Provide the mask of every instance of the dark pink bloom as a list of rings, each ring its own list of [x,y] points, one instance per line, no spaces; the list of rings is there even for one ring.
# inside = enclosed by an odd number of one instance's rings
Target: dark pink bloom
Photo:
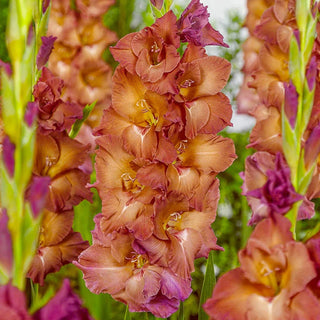
[[[11,67],[9,63],[6,63],[0,59],[0,68],[4,68],[4,70],[8,76],[11,76],[12,75],[12,71]]]
[[[3,161],[8,172],[11,177],[13,177],[15,164],[14,156],[15,150],[15,145],[11,142],[9,137],[7,136],[5,136],[2,143],[3,150],[2,154],[3,158]]]
[[[61,98],[62,89],[64,85],[63,80],[53,75],[49,69],[43,66],[42,70],[42,74],[34,88],[33,93],[35,100],[38,104],[39,108],[38,117],[39,131],[43,134],[47,134],[53,131],[60,131],[69,130],[74,122],[82,117],[82,108],[77,104],[68,102],[64,102]]]
[[[49,187],[51,180],[51,178],[47,176],[33,176],[32,182],[31,183],[27,191],[27,195],[26,196],[30,203],[31,207],[34,217],[36,217],[40,214],[44,207],[46,202],[46,198],[49,191]]]
[[[5,209],[0,210],[0,270],[2,270],[8,275],[12,274],[11,273],[13,260],[12,253],[12,242],[10,233],[8,229],[8,217]]]
[[[306,72],[306,76],[309,90],[311,91],[314,89],[316,81],[317,71],[318,71],[317,66],[317,61],[315,56],[312,56],[311,60],[310,61],[309,66]]]
[[[275,170],[269,170],[266,172],[267,180],[263,187],[247,192],[247,195],[260,199],[263,204],[268,205],[272,212],[283,214],[287,213],[291,207],[293,203],[303,199],[303,196],[298,194],[294,189],[291,183],[290,176],[290,168],[286,165],[282,156],[280,153],[277,153],[275,163]]]
[[[157,317],[165,318],[169,316],[179,308],[180,301],[186,299],[191,292],[190,283],[191,279],[182,279],[176,275],[167,267],[152,263],[148,253],[135,242],[134,238],[128,231],[124,229],[120,232],[114,232],[107,235],[101,232],[98,225],[93,233],[93,245],[80,254],[79,258],[79,262],[73,262],[84,272],[84,279],[89,290],[97,294],[102,292],[111,294],[113,298],[127,304],[131,312],[151,311]]]
[[[24,119],[28,126],[30,127],[32,126],[34,122],[37,117],[39,108],[38,102],[34,101],[35,102],[28,102],[27,107],[25,112],[25,116]]]
[[[192,0],[188,6],[183,12],[180,18],[177,22],[178,29],[180,34],[181,42],[190,42],[198,46],[214,45],[218,45],[228,47],[228,45],[223,42],[223,36],[217,31],[213,29],[208,20],[210,15],[208,12],[206,7],[201,4],[199,0]]]
[[[31,316],[28,313],[26,307],[26,300],[24,294],[19,289],[15,287],[10,284],[4,286],[0,286],[0,318],[7,320],[31,320]]]
[[[309,169],[314,163],[319,155],[320,149],[320,125],[317,125],[312,131],[310,135],[305,144],[305,150],[304,159],[306,168]]]
[[[161,10],[161,9],[163,5],[163,0],[150,0],[150,1],[152,4],[153,5],[159,10]]]
[[[252,209],[252,216],[249,222],[250,225],[256,223],[262,219],[276,213],[281,214],[287,213],[295,202],[302,200],[304,200],[299,210],[298,219],[310,218],[314,214],[313,205],[308,199],[297,193],[291,183],[290,176],[290,170],[285,161],[282,155],[279,152],[276,157],[266,152],[258,152],[246,159],[246,169],[244,177],[243,193],[247,196],[248,202]]]
[[[57,38],[58,37],[51,36],[45,37],[47,36],[43,36],[42,38],[41,36],[42,44],[38,53],[36,63],[39,70],[46,64],[48,60],[54,45],[54,43]]]
[[[285,95],[285,100],[284,109],[287,117],[292,128],[294,128],[296,121],[297,110],[298,104],[298,94],[295,87],[292,82],[291,80],[290,83],[284,83]]]
[[[50,0],[43,0],[42,3],[42,12],[45,13],[50,3]]]
[[[34,316],[34,320],[64,320],[68,319],[77,320],[93,320],[89,313],[87,309],[82,306],[82,302],[80,299],[72,290],[69,279],[65,279],[60,290],[56,294],[46,305],[36,312]]]

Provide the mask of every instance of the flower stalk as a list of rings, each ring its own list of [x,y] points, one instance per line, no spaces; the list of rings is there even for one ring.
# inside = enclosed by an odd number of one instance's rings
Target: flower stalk
[[[2,67],[1,74],[3,103],[2,108],[2,116],[4,128],[5,139],[9,139],[13,152],[13,156],[10,160],[5,159],[6,150],[4,150],[0,165],[1,175],[1,206],[9,217],[8,226],[11,236],[13,252],[13,267],[12,274],[7,274],[7,278],[12,278],[12,284],[22,290],[25,285],[25,276],[32,258],[35,248],[39,230],[40,216],[34,217],[30,205],[25,199],[26,190],[31,176],[34,150],[36,126],[34,121],[26,122],[27,103],[32,100],[32,90],[39,73],[36,69],[35,58],[39,49],[38,39],[44,34],[48,15],[36,16],[32,13],[42,12],[42,2],[31,0],[25,1],[11,0],[9,7],[7,38],[7,46],[12,68],[12,74]],[[8,166],[13,167],[12,176],[8,170]]]

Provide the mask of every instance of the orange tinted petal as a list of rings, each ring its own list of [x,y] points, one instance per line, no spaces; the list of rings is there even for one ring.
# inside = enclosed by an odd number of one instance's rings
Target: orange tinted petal
[[[190,86],[180,87],[180,94],[186,98],[189,101],[199,97],[207,96],[211,96],[217,93],[223,89],[227,82],[230,73],[231,67],[230,63],[226,60],[222,58],[214,56],[205,57],[189,63],[200,69],[201,79],[199,84],[191,77],[190,80],[194,81]]]
[[[233,142],[231,139],[220,137],[222,136],[200,134],[193,139],[189,141],[186,145],[185,151],[180,154],[179,157],[181,159],[184,166],[191,166],[203,171],[207,173],[210,172],[220,172],[226,170],[232,163],[236,158],[235,150]]]

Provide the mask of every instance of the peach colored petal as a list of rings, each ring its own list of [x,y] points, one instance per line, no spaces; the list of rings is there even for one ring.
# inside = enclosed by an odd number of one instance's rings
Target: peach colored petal
[[[161,132],[157,134],[158,139],[158,143],[156,152],[155,157],[155,159],[168,165],[169,164],[176,160],[177,156],[177,152],[174,146],[170,141],[170,140],[163,136]]]
[[[156,64],[153,64],[150,60],[149,53],[148,51],[145,47],[139,54],[137,62],[135,71],[143,81],[150,82],[154,83],[155,82],[161,79],[161,78],[165,71],[166,67],[166,62],[167,61],[163,60]]]
[[[130,163],[134,160],[134,156],[131,155],[124,150],[121,145],[121,140],[114,136],[104,136],[97,139],[97,143],[102,147],[97,151],[96,164],[97,180],[98,190],[101,188],[122,188],[125,190],[130,190],[134,187],[133,185],[136,173],[131,167]]]
[[[257,285],[253,285],[245,278],[241,269],[237,267],[236,269],[229,271],[220,278],[215,287],[211,298],[207,300],[203,307],[205,311],[210,315],[210,319],[221,320],[248,320],[246,315],[248,306],[248,302],[253,294],[256,294],[263,297],[271,297],[272,292],[263,286]]]
[[[308,252],[306,248],[302,243],[291,242],[286,245],[287,252],[288,266],[283,275],[280,284],[281,288],[286,288],[290,297],[299,292],[302,291],[311,280],[316,277],[316,273],[314,265],[309,256]]]
[[[170,250],[168,256],[168,264],[171,269],[179,276],[184,279],[189,279],[190,275],[194,270],[194,260],[197,253],[201,247],[201,237],[200,233],[192,229],[188,228],[176,233],[170,234],[169,238],[171,243],[170,244]]]
[[[251,133],[250,138],[250,143],[247,147],[252,147],[258,150],[270,152],[270,153],[274,154],[278,152],[282,152],[282,141],[281,130],[280,115],[279,110],[273,107],[267,108],[261,105],[254,110],[255,117],[257,118],[257,122]]]
[[[176,191],[184,195],[189,198],[194,194],[194,190],[199,186],[199,172],[195,169],[191,167],[184,167],[172,165],[169,165],[166,174],[168,178],[169,185],[168,187],[168,191]]]
[[[83,241],[81,234],[78,232],[70,232],[70,234],[58,245],[61,252],[62,258],[62,263],[65,264],[70,263],[74,260],[77,259],[81,252],[88,248],[90,246],[89,245],[88,241]]]
[[[294,319],[298,319],[313,320],[318,318],[320,313],[320,304],[318,298],[313,294],[311,290],[307,288],[299,293],[293,298],[290,306],[291,308],[291,317]]]
[[[201,78],[201,82],[199,83],[192,78],[190,78],[191,82],[189,87],[189,83],[184,86],[180,88],[180,93],[185,99],[189,101],[201,97],[206,96],[210,96],[218,93],[226,84],[230,73],[231,67],[230,63],[226,60],[222,58],[214,56],[209,56],[211,57],[206,57],[190,62],[190,65],[195,65],[195,67],[200,69]]]
[[[186,114],[186,119],[185,134],[188,139],[191,139],[195,137],[198,133],[207,123],[209,119],[210,113],[209,105],[208,104],[205,100],[200,98],[195,100],[190,103],[187,103],[185,108]]]
[[[248,310],[247,313],[247,320],[291,320],[289,306],[290,300],[283,290],[281,293],[271,300],[269,297],[264,297],[260,295],[256,294],[252,294],[248,300],[247,305]]]
[[[288,53],[289,51],[290,46],[290,42],[293,32],[292,28],[291,28],[287,26],[283,25],[284,26],[280,26],[277,31],[277,41],[280,48],[283,52]]]
[[[170,10],[162,17],[156,20],[155,25],[154,23],[151,27],[155,32],[155,33],[163,39],[166,44],[172,45],[176,48],[179,48],[180,44],[180,39],[177,33],[178,29],[176,23],[176,17],[174,13]]]
[[[96,294],[103,293],[115,294],[124,289],[127,281],[132,276],[132,267],[129,265],[121,265],[111,256],[111,249],[97,245],[92,245],[80,254],[78,262],[73,262],[79,269],[83,271],[85,283],[89,290]]]
[[[90,146],[85,146],[75,140],[70,138],[66,133],[55,133],[49,136],[38,135],[37,139],[37,143],[38,147],[36,157],[36,167],[40,166],[37,163],[39,158],[41,157],[41,163],[44,167],[42,173],[45,169],[46,173],[41,175],[49,175],[51,178],[61,173],[66,170],[77,168],[84,163],[88,156],[87,152]],[[56,146],[60,149],[54,156],[54,153],[56,150]],[[50,144],[50,148],[47,148],[48,144]]]
[[[152,164],[144,166],[138,170],[137,171],[137,176],[136,174],[137,179],[142,185],[149,186],[150,188],[159,190],[163,191],[167,190],[168,181],[166,175],[166,168],[163,164],[157,163],[152,163]]]
[[[33,259],[29,270],[27,276],[32,279],[35,283],[39,283],[40,285],[44,285],[44,280],[47,274],[49,273],[58,271],[62,265],[61,258],[62,260],[61,253],[59,248],[55,246],[51,247],[40,248],[37,253]]]
[[[259,55],[261,65],[265,72],[273,74],[278,76],[279,80],[285,82],[289,82],[288,55],[281,51],[278,46],[269,45],[266,41],[265,44],[261,49]]]
[[[220,137],[222,136],[200,134],[193,139],[186,143],[185,150],[179,156],[182,162],[183,166],[191,166],[196,168],[206,173],[211,172],[220,172],[226,170],[232,163],[236,158],[235,150],[233,142],[231,139]]]
[[[136,75],[131,74],[127,72],[124,68],[118,67],[115,72],[113,78],[112,104],[115,111],[123,117],[127,119],[131,122],[137,125],[143,126],[147,126],[149,119],[145,117],[150,113],[148,111],[150,107],[145,99],[144,95],[147,89],[141,81],[141,79]]]
[[[215,213],[217,208],[218,202],[220,196],[219,189],[219,181],[216,177],[216,174],[201,174],[198,188],[196,188],[194,196],[190,200],[190,206],[196,210],[199,211],[212,213],[213,212]]]
[[[46,204],[47,209],[57,212],[64,210],[71,210],[73,206],[78,204],[84,199],[91,201],[92,197],[92,194],[89,188],[87,188],[87,185],[90,181],[90,176],[82,171],[78,169],[72,169],[54,178],[51,182],[49,189],[49,193]]]
[[[182,63],[187,63],[192,61],[198,59],[202,58],[207,57],[206,51],[205,51],[204,47],[200,46],[197,46],[191,43],[188,43],[188,45],[182,57],[181,62]]]
[[[73,211],[66,211],[61,213],[57,213],[51,212],[47,210],[44,210],[43,215],[43,219],[41,225],[42,230],[40,238],[40,246],[47,246],[54,245],[58,243],[64,239],[69,233],[72,228],[74,214]]]
[[[136,33],[131,33],[127,35],[126,35],[119,40],[115,46],[110,48],[110,52],[111,52],[115,60],[119,62],[121,66],[125,68],[126,70],[132,74],[136,73],[135,72],[135,67],[137,59],[137,58],[134,54],[131,48],[131,44],[133,39],[136,35]]]
[[[267,152],[261,151],[255,153],[251,156],[246,159],[245,166],[245,184],[244,188],[245,188],[244,192],[260,188],[267,182],[267,170],[275,170],[275,156]]]
[[[157,145],[157,136],[153,128],[145,128],[132,125],[124,130],[123,135],[123,143],[124,149],[138,159],[144,159],[152,161],[155,157]]]

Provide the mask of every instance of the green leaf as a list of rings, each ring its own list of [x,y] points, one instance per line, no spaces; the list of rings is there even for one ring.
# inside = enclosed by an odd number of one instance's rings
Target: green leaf
[[[299,129],[299,124],[297,123],[295,130],[292,129],[288,119],[286,115],[285,116],[284,108],[282,108],[282,116],[281,114],[282,122],[282,128],[283,146],[284,154],[287,161],[291,170],[291,172],[296,172],[298,164],[299,158],[299,152],[297,152],[298,145],[297,144],[296,132],[299,132],[300,128]]]
[[[302,94],[302,81],[301,68],[300,53],[299,46],[295,37],[296,36],[292,36],[291,38],[290,47],[289,58],[289,62],[290,78],[292,79],[294,86],[295,84],[296,89],[299,94]]]
[[[124,317],[124,320],[131,320],[131,316],[130,312],[128,308],[128,307],[127,305]]]
[[[22,222],[21,235],[22,242],[21,244],[23,249],[22,252],[22,263],[23,269],[19,271],[25,275],[28,271],[35,252],[37,247],[40,228],[41,215],[35,219],[34,217],[29,203],[26,203],[25,206],[24,214]]]
[[[178,316],[177,320],[184,320],[184,307],[183,302],[180,302],[180,306],[178,312]]]
[[[69,136],[73,139],[76,137],[83,124],[88,117],[95,106],[96,105],[96,101],[89,105],[86,105],[84,109],[83,110],[83,115],[82,119],[78,119],[73,125],[69,134]]]
[[[304,56],[304,60],[305,62],[309,61],[310,56],[312,51],[315,38],[316,34],[317,16],[316,19],[314,19],[310,11],[308,14],[308,24],[306,29],[305,40],[305,45],[303,54]]]
[[[40,296],[38,290],[39,292],[38,288],[39,284],[36,284],[32,283],[32,302],[30,307],[28,311],[29,311],[30,314],[36,313],[35,312],[40,309],[49,302],[49,301],[55,294],[56,293],[54,287],[52,286],[47,287],[45,291],[44,295]],[[32,281],[31,278],[30,281]]]
[[[1,201],[1,205],[2,207],[7,209],[7,213],[9,217],[9,219],[14,219],[17,212],[16,207],[17,202],[16,201],[17,193],[16,186],[13,182],[13,179],[11,179],[2,161],[0,161],[0,183]]]
[[[2,67],[1,69],[1,86],[2,108],[2,113],[1,111],[4,126],[4,130],[9,137],[11,141],[17,144],[16,137],[16,130],[18,125],[17,121],[18,119],[17,114],[15,108],[14,99],[13,82],[11,76],[10,78]]]
[[[310,1],[308,0],[300,0],[296,1],[296,17],[298,28],[304,33],[306,27],[308,14],[309,13]]]
[[[206,300],[212,296],[213,289],[216,281],[215,277],[214,264],[214,258],[213,260],[214,251],[211,251],[207,260],[206,270],[205,274],[202,288],[201,293],[199,306],[198,313],[198,319],[201,320],[205,320],[209,319],[208,315],[205,312],[202,307]]]

